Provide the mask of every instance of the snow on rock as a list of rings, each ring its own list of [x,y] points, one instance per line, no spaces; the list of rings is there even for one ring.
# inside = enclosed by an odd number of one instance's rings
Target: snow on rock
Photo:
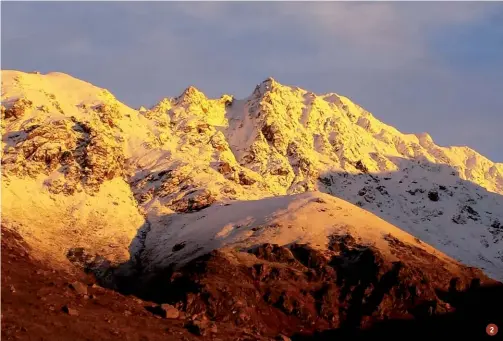
[[[171,246],[171,236],[179,235],[178,224],[187,219],[187,226],[199,226],[202,241],[204,223],[209,217],[196,224],[191,222],[192,217],[228,207],[217,206],[234,200],[244,207],[253,203],[274,204],[269,197],[282,196],[275,205],[289,200],[300,201],[286,196],[312,191],[325,192],[363,208],[355,211],[354,221],[366,210],[468,265],[479,267],[495,278],[503,279],[503,164],[493,162],[468,147],[440,147],[427,133],[405,134],[382,122],[348,98],[334,93],[318,95],[300,88],[285,86],[270,77],[258,85],[248,98],[238,99],[226,94],[217,99],[210,99],[195,87],[189,87],[178,97],[164,99],[149,109],[134,110],[121,103],[108,91],[61,73],[32,74],[15,71],[2,71],[2,213],[5,221],[22,226],[42,245],[47,241],[35,238],[42,225],[61,249],[76,247],[81,242],[68,231],[76,229],[92,252],[124,256],[130,246],[163,264],[169,261],[158,259],[168,251],[151,241],[154,234]],[[220,230],[207,236],[209,245],[234,245],[234,236],[254,238],[256,232],[222,225]],[[151,231],[138,245],[139,229],[151,225]],[[104,247],[107,238],[120,240],[120,247]],[[250,208],[256,221],[265,219],[259,210]],[[76,214],[84,204],[92,217]]]
[[[30,74],[14,71],[2,71],[2,103],[7,114],[14,106],[21,115],[3,115],[2,120],[5,131],[2,137],[2,224],[15,228],[30,242],[36,245],[42,257],[62,262],[71,248],[84,248],[95,254],[99,254],[114,262],[123,262],[129,259],[129,245],[136,235],[137,231],[145,222],[139,211],[127,180],[125,160],[143,148],[138,143],[147,139],[146,119],[114,99],[111,93],[61,73],[51,73],[47,75]]]
[[[300,194],[273,197],[258,200],[238,201],[215,205],[192,214],[179,214],[160,217],[156,220],[152,219],[152,227],[145,241],[145,250],[142,261],[149,268],[167,267],[172,264],[181,266],[195,258],[216,249],[231,249],[246,250],[267,243],[282,245],[299,244],[308,244],[312,249],[327,250],[333,237],[350,235],[361,244],[375,247],[394,259],[388,250],[389,244],[387,240],[391,237],[396,238],[407,244],[413,245],[452,263],[446,256],[396,227],[370,213],[359,208],[343,200],[318,192],[309,192]]]

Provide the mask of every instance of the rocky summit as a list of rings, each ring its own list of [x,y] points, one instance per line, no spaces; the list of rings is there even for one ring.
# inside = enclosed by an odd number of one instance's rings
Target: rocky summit
[[[56,326],[48,339],[153,340],[162,339],[185,340],[199,339],[244,340],[328,339],[343,335],[366,337],[401,327],[398,321],[410,321],[407,328],[426,333],[441,324],[458,327],[459,334],[484,336],[486,320],[502,302],[500,282],[503,278],[503,164],[493,162],[468,147],[439,147],[427,133],[405,134],[384,123],[346,97],[334,93],[317,94],[267,78],[242,100],[227,94],[213,100],[191,85],[179,97],[165,98],[151,108],[132,109],[119,101],[111,92],[62,73],[43,74],[4,70],[2,74],[2,296],[3,320],[2,336],[8,340],[27,339],[46,325]],[[15,318],[31,300],[41,300],[30,312],[31,325]],[[58,325],[71,321],[71,327],[57,335]]]

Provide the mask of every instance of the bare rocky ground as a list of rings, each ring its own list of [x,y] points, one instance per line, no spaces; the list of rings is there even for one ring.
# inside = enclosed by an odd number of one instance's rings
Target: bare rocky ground
[[[212,333],[203,337],[195,335],[190,329],[188,319],[167,319],[152,313],[149,309],[156,306],[155,302],[147,302],[98,286],[93,276],[80,272],[70,273],[52,268],[39,263],[31,257],[29,248],[18,235],[2,227],[2,256],[1,297],[2,323],[1,340],[76,340],[88,341],[123,340],[139,341],[198,340],[204,339],[215,340],[256,340],[265,339],[258,336],[247,335],[246,331],[221,322],[217,329],[210,325],[206,328]]]
[[[437,257],[392,238],[388,240],[400,262],[388,261],[379,250],[357,244],[350,236],[334,239],[329,251],[322,253],[303,245],[292,245],[288,248],[265,244],[245,252],[216,250],[178,269],[174,267],[150,273],[137,272],[134,276],[121,277],[111,272],[115,290],[103,288],[93,276],[77,269],[71,273],[41,264],[31,257],[29,247],[13,231],[2,228],[2,340],[289,340],[372,339],[379,335],[389,338],[408,336],[433,337],[450,337],[467,336],[477,340],[487,337],[484,329],[489,322],[503,326],[503,288],[500,283],[488,279],[477,269],[461,266],[456,270],[449,268]],[[490,339],[499,339],[501,333]]]

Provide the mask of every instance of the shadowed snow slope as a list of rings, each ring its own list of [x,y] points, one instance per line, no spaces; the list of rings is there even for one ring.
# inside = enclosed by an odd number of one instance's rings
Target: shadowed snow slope
[[[18,230],[28,242],[36,245],[42,256],[65,262],[69,249],[84,248],[91,254],[99,254],[114,262],[123,262],[129,258],[142,259],[146,266],[165,265],[175,261],[185,261],[203,252],[223,246],[242,247],[268,241],[280,243],[308,242],[323,249],[331,232],[351,229],[369,242],[378,243],[384,233],[401,233],[397,229],[364,211],[368,211],[466,264],[478,267],[494,278],[503,279],[503,164],[495,163],[467,147],[439,147],[428,134],[404,134],[385,124],[347,98],[333,93],[317,95],[299,88],[282,85],[270,78],[258,85],[249,97],[239,100],[227,95],[211,100],[194,87],[189,87],[178,97],[163,99],[150,109],[134,110],[119,102],[110,92],[62,73],[32,74],[15,71],[2,71],[2,217],[5,224]],[[324,198],[332,215],[316,211],[319,204],[310,202],[320,194],[293,195],[313,191],[324,192],[364,208],[359,209],[340,200]],[[270,227],[276,221],[287,226]],[[311,221],[312,209],[316,214],[316,221]]]

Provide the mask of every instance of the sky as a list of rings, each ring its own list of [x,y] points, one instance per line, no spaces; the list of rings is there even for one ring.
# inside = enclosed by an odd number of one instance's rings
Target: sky
[[[296,86],[318,93],[334,92],[349,97],[383,121],[406,133],[428,132],[439,145],[468,145],[494,161],[503,162],[503,3],[489,2],[177,2],[1,2],[1,68],[26,71],[63,72],[110,90],[119,100],[133,107],[152,106],[163,98],[177,96],[189,85],[195,86],[212,98],[227,93],[243,98],[250,95],[256,85],[270,76],[282,84]]]

